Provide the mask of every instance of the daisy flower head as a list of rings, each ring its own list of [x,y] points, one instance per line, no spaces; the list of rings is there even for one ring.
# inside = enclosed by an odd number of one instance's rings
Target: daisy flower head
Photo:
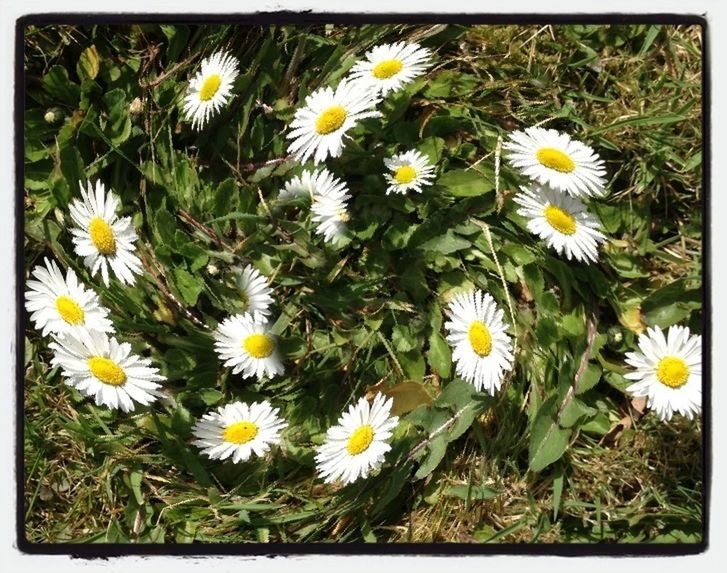
[[[301,174],[289,180],[279,195],[279,199],[284,200],[299,197],[308,197],[311,201],[312,220],[317,224],[316,232],[324,237],[325,241],[335,243],[343,238],[350,218],[347,205],[351,197],[349,190],[345,182],[337,178],[325,168],[313,171],[304,170]]]
[[[511,133],[503,148],[509,152],[507,158],[512,166],[532,180],[577,197],[603,196],[605,192],[606,174],[604,163],[590,147],[555,130],[536,127],[531,127],[524,130]]]
[[[114,328],[108,317],[109,311],[100,305],[98,297],[93,291],[87,290],[77,277],[74,269],[68,269],[65,278],[57,263],[46,258],[44,267],[38,264],[32,271],[33,279],[26,281],[28,289],[25,293],[25,308],[31,313],[30,318],[34,323],[36,328],[42,331],[42,335],[46,336],[50,333],[61,335],[81,329],[97,330],[101,332],[114,333]]]
[[[117,278],[124,284],[134,285],[136,279],[134,275],[142,273],[142,264],[139,258],[135,255],[137,235],[132,225],[130,217],[117,218],[116,211],[120,204],[118,196],[111,191],[107,193],[102,183],[97,181],[95,187],[89,182],[86,190],[80,183],[82,200],[75,199],[68,208],[76,228],[71,229],[76,253],[84,258],[84,263],[94,277],[100,269],[104,284],[108,287],[109,281],[109,265]]]
[[[522,193],[517,194],[513,200],[522,207],[517,212],[528,219],[527,229],[547,242],[548,247],[554,249],[559,255],[564,253],[569,260],[574,259],[587,264],[598,261],[598,245],[607,239],[601,232],[598,220],[588,212],[580,199],[568,196],[547,186],[536,185],[529,189],[521,186]]]
[[[55,351],[52,364],[61,368],[67,384],[87,396],[95,397],[95,405],[104,405],[112,409],[120,409],[126,412],[134,411],[136,402],[145,405],[151,404],[160,394],[158,382],[166,380],[153,365],[150,360],[131,353],[131,346],[127,343],[121,343],[103,332],[80,330],[63,335],[48,346]]]
[[[245,313],[234,315],[225,319],[218,327],[214,334],[215,342],[215,349],[226,367],[232,367],[232,374],[242,373],[243,378],[256,376],[259,380],[266,376],[270,378],[283,373],[284,369],[277,348],[277,339],[270,331],[268,321],[259,313],[253,314]]]
[[[396,155],[390,158],[384,159],[385,166],[391,172],[384,175],[389,185],[386,192],[388,196],[391,192],[402,194],[406,194],[410,189],[420,194],[423,187],[431,185],[434,174],[434,166],[430,164],[428,158],[423,154],[416,150],[412,150]]]
[[[196,439],[192,443],[202,449],[202,453],[213,459],[224,460],[231,457],[233,463],[239,463],[247,460],[253,455],[261,457],[269,451],[272,445],[280,443],[280,432],[288,425],[279,415],[279,409],[273,408],[268,401],[256,402],[249,404],[239,401],[219,407],[216,411],[208,413],[193,426],[192,431]]]
[[[243,302],[246,305],[245,312],[252,313],[258,313],[262,316],[268,316],[273,299],[271,295],[273,291],[268,282],[267,278],[251,265],[247,265],[243,270],[236,269],[235,276],[235,280],[238,291]]]
[[[416,43],[397,42],[397,43],[381,45],[373,48],[365,54],[365,59],[356,63],[351,70],[350,78],[366,85],[377,93],[384,95],[398,90],[426,71],[431,62],[431,52]]]
[[[625,390],[635,396],[647,398],[647,406],[656,412],[661,420],[671,420],[673,414],[677,412],[690,419],[701,412],[702,390],[702,376],[701,335],[690,335],[689,328],[675,325],[669,328],[666,337],[660,327],[648,328],[646,333],[640,335],[638,341],[639,351],[626,353],[625,362],[636,369],[624,375],[626,379],[636,381]]]
[[[500,388],[504,375],[513,368],[512,341],[506,332],[507,326],[503,320],[503,311],[499,308],[491,295],[480,290],[457,294],[450,304],[447,312],[449,320],[445,324],[445,328],[448,332],[447,339],[453,350],[452,359],[456,364],[456,374],[474,386],[477,391],[484,391],[493,396]]]
[[[302,163],[312,157],[315,164],[322,162],[329,157],[337,157],[341,155],[344,135],[362,119],[381,116],[380,112],[375,111],[374,107],[382,100],[358,82],[354,82],[344,78],[335,89],[328,87],[319,88],[305,99],[305,106],[296,110],[287,138],[293,140],[287,149],[298,161]]]
[[[393,399],[387,399],[382,393],[377,393],[371,404],[363,397],[341,415],[337,425],[328,429],[325,442],[319,448],[315,458],[319,474],[327,484],[339,480],[345,485],[366,476],[381,466],[385,455],[391,448],[388,443],[398,422],[398,417],[390,415]]]
[[[184,100],[183,110],[186,120],[191,120],[193,129],[199,130],[203,128],[212,115],[216,114],[228,101],[235,81],[238,75],[238,60],[224,51],[220,51],[203,60],[199,70],[190,82]]]

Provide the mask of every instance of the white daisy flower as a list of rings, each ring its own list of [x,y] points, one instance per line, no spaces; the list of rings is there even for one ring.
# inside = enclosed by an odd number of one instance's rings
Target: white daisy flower
[[[343,79],[334,91],[331,87],[320,88],[306,98],[305,106],[296,110],[287,138],[293,140],[287,149],[302,163],[312,156],[314,163],[324,162],[328,156],[335,157],[340,156],[343,148],[343,138],[346,132],[355,126],[359,120],[371,117],[378,117],[382,114],[372,109],[382,100],[359,83]]]
[[[508,159],[511,165],[529,178],[542,184],[567,193],[574,197],[585,196],[601,196],[605,194],[606,173],[604,163],[592,149],[584,144],[554,130],[531,126],[523,131],[517,131],[510,134],[510,140],[502,146],[509,151]]]
[[[598,244],[607,238],[601,233],[598,220],[586,210],[585,205],[578,199],[566,195],[546,186],[535,186],[530,189],[521,186],[522,193],[515,196],[513,200],[523,207],[516,212],[529,219],[527,229],[546,241],[548,246],[560,254],[565,254],[569,260],[574,259],[587,263],[598,261]]]
[[[326,169],[312,171],[304,170],[301,175],[293,178],[287,183],[279,195],[279,199],[284,200],[299,197],[307,197],[311,199],[312,220],[317,224],[316,232],[324,236],[325,241],[336,243],[344,236],[350,216],[346,206],[351,197],[349,190],[345,182],[337,178]]]
[[[396,42],[398,43],[377,46],[366,53],[365,59],[356,63],[351,70],[350,78],[356,81],[360,81],[383,95],[398,90],[424,72],[430,64],[431,52],[415,43]]]
[[[246,305],[245,312],[252,313],[258,313],[262,316],[267,316],[271,313],[269,308],[273,301],[272,294],[272,289],[269,284],[267,278],[251,265],[247,265],[242,271],[236,268],[235,277],[236,285],[241,298]]]
[[[261,457],[270,450],[271,446],[280,443],[280,433],[288,424],[278,415],[279,410],[266,401],[249,404],[238,401],[218,408],[216,412],[207,413],[191,430],[196,438],[192,443],[202,449],[202,453],[213,459],[225,460],[231,456],[233,464],[248,460],[252,454]]]
[[[474,386],[477,391],[484,391],[493,396],[500,388],[504,375],[513,368],[512,341],[506,332],[507,326],[503,320],[503,311],[499,308],[490,294],[476,290],[457,295],[450,304],[447,312],[449,320],[445,324],[445,328],[448,332],[447,339],[453,350],[452,359],[456,364],[457,375]]]
[[[228,102],[235,80],[238,75],[238,60],[226,52],[222,51],[216,53],[202,61],[200,69],[189,84],[183,107],[186,120],[191,120],[193,129],[202,129],[212,115],[216,113]]]
[[[114,333],[114,328],[108,317],[109,311],[100,305],[98,297],[93,291],[86,289],[78,279],[73,269],[68,269],[65,279],[56,262],[45,258],[45,268],[39,265],[34,268],[32,275],[37,280],[28,280],[27,285],[25,309],[31,313],[30,318],[34,323],[36,328],[42,331],[43,336],[53,333],[61,335],[81,329],[97,330],[101,332]]]
[[[120,204],[119,198],[110,190],[107,195],[103,183],[97,180],[95,189],[89,181],[87,191],[80,183],[82,200],[75,199],[69,207],[72,219],[78,228],[71,229],[76,253],[84,258],[84,263],[94,277],[100,269],[105,286],[109,284],[108,265],[123,284],[135,284],[135,274],[142,274],[142,263],[134,253],[136,249],[134,243],[138,238],[129,217],[117,218],[116,211]]]
[[[647,329],[647,333],[639,336],[638,343],[640,352],[627,352],[625,361],[637,370],[624,375],[626,379],[637,381],[625,390],[634,396],[647,396],[647,406],[655,411],[661,420],[671,420],[673,413],[678,412],[690,419],[701,412],[702,390],[702,376],[701,335],[690,335],[689,328],[674,325],[670,327],[666,337],[660,328],[656,327]]]
[[[241,372],[244,378],[255,376],[260,379],[266,376],[271,378],[284,372],[283,366],[278,353],[276,337],[269,331],[269,324],[262,315],[245,313],[232,316],[225,319],[218,327],[214,334],[216,351],[224,362],[224,366],[233,367],[232,374]]]
[[[345,485],[360,478],[364,478],[381,466],[384,460],[384,455],[392,448],[387,442],[398,422],[398,417],[390,415],[393,399],[387,399],[382,393],[377,393],[371,405],[364,397],[341,415],[337,425],[328,429],[325,443],[319,447],[315,458],[319,474],[327,484],[339,480]]]
[[[417,150],[411,150],[383,160],[385,165],[392,173],[384,175],[389,185],[386,191],[387,195],[393,192],[401,194],[406,194],[410,189],[420,194],[423,187],[431,185],[434,175],[435,167],[429,163],[428,158]]]
[[[83,395],[95,397],[96,405],[104,405],[113,409],[120,408],[125,412],[134,411],[136,401],[147,406],[160,395],[158,382],[167,379],[159,373],[157,368],[151,366],[151,361],[131,353],[131,346],[127,343],[118,343],[116,339],[100,332],[80,330],[65,335],[49,345],[55,352],[52,362],[53,366],[60,366],[68,385],[79,390]]]

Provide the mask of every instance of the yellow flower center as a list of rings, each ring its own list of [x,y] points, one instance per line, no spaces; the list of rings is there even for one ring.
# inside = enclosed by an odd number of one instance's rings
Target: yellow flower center
[[[685,384],[689,376],[689,370],[687,365],[683,359],[675,356],[668,356],[661,359],[657,367],[656,375],[658,380],[663,384],[672,388],[679,388]]]
[[[402,61],[395,59],[391,59],[382,61],[375,66],[372,71],[374,77],[378,79],[387,79],[399,73],[403,67]]]
[[[272,354],[275,346],[273,339],[265,334],[260,334],[256,333],[248,336],[244,341],[243,345],[248,354],[257,359],[266,358]]]
[[[258,427],[255,423],[248,421],[239,421],[225,428],[223,435],[223,440],[227,442],[238,444],[244,444],[254,439],[258,433]]]
[[[347,450],[349,454],[353,456],[358,455],[367,450],[373,441],[374,433],[372,426],[367,424],[361,426],[355,430],[349,439],[347,445]]]
[[[565,235],[573,235],[576,230],[576,222],[572,215],[565,210],[554,205],[548,205],[544,211],[545,217],[548,223],[556,230]]]
[[[96,356],[88,359],[88,365],[91,372],[97,379],[106,384],[114,386],[118,386],[122,385],[126,382],[127,378],[124,370],[113,361],[104,357]]]
[[[396,170],[394,177],[397,183],[402,184],[407,184],[411,182],[416,177],[417,173],[415,169],[409,165],[404,166],[400,167]]]
[[[334,105],[323,111],[316,120],[316,131],[321,135],[327,135],[339,129],[343,124],[347,116],[347,111],[343,106]]]
[[[84,322],[85,314],[82,308],[73,300],[69,297],[65,296],[58,296],[55,302],[56,309],[63,320],[69,324],[74,325],[80,324]]]
[[[567,154],[560,150],[554,148],[544,147],[537,150],[536,155],[537,160],[544,166],[562,173],[570,173],[575,169],[576,165],[572,158]]]
[[[485,324],[479,321],[474,321],[470,327],[468,333],[469,342],[474,352],[481,357],[486,357],[491,353],[492,347],[492,338],[489,330]]]
[[[222,78],[217,74],[213,74],[205,79],[199,92],[199,97],[200,101],[207,101],[211,99],[217,92],[221,84]]]
[[[104,255],[113,255],[116,251],[116,242],[114,234],[110,226],[104,220],[99,217],[95,217],[90,221],[89,228],[89,232],[91,240],[98,251]]]

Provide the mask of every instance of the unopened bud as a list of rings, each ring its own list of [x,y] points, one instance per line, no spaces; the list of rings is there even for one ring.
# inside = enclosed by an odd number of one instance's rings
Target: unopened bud
[[[208,264],[206,268],[207,271],[210,276],[216,276],[219,274],[219,270],[217,266],[213,264]]]
[[[47,110],[44,116],[44,120],[49,124],[53,124],[61,120],[64,116],[63,111],[59,108],[51,108]]]
[[[129,105],[129,113],[133,115],[137,115],[143,111],[143,104],[142,100],[137,96]]]

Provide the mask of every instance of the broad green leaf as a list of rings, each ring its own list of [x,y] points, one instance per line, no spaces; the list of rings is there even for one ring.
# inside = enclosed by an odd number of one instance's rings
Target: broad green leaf
[[[65,104],[74,108],[77,106],[80,94],[80,86],[70,80],[66,69],[60,65],[54,65],[43,78],[42,83],[45,90],[56,102]]]
[[[494,182],[490,180],[475,170],[451,170],[446,172],[437,180],[437,184],[447,189],[450,194],[459,197],[469,197],[483,195],[494,190]]]
[[[427,357],[431,367],[441,378],[448,378],[451,373],[451,350],[449,345],[443,336],[438,332],[433,332],[429,339],[429,351]]]
[[[472,485],[458,485],[448,487],[444,492],[444,496],[455,497],[464,500],[476,500],[478,501],[492,499],[498,496],[501,492],[484,486]]]
[[[544,402],[538,411],[532,424],[529,449],[529,464],[531,471],[538,472],[562,457],[568,445],[572,430],[560,427],[557,420],[557,412],[558,404],[554,395]]]
[[[420,466],[415,473],[415,477],[418,479],[422,479],[432,473],[441,462],[446,452],[447,446],[447,441],[445,437],[440,435],[434,438],[428,446],[428,451]]]
[[[431,405],[434,399],[428,387],[423,383],[411,380],[407,380],[385,390],[384,394],[393,398],[393,403],[391,411],[392,415],[400,416],[409,412],[423,405]]]

